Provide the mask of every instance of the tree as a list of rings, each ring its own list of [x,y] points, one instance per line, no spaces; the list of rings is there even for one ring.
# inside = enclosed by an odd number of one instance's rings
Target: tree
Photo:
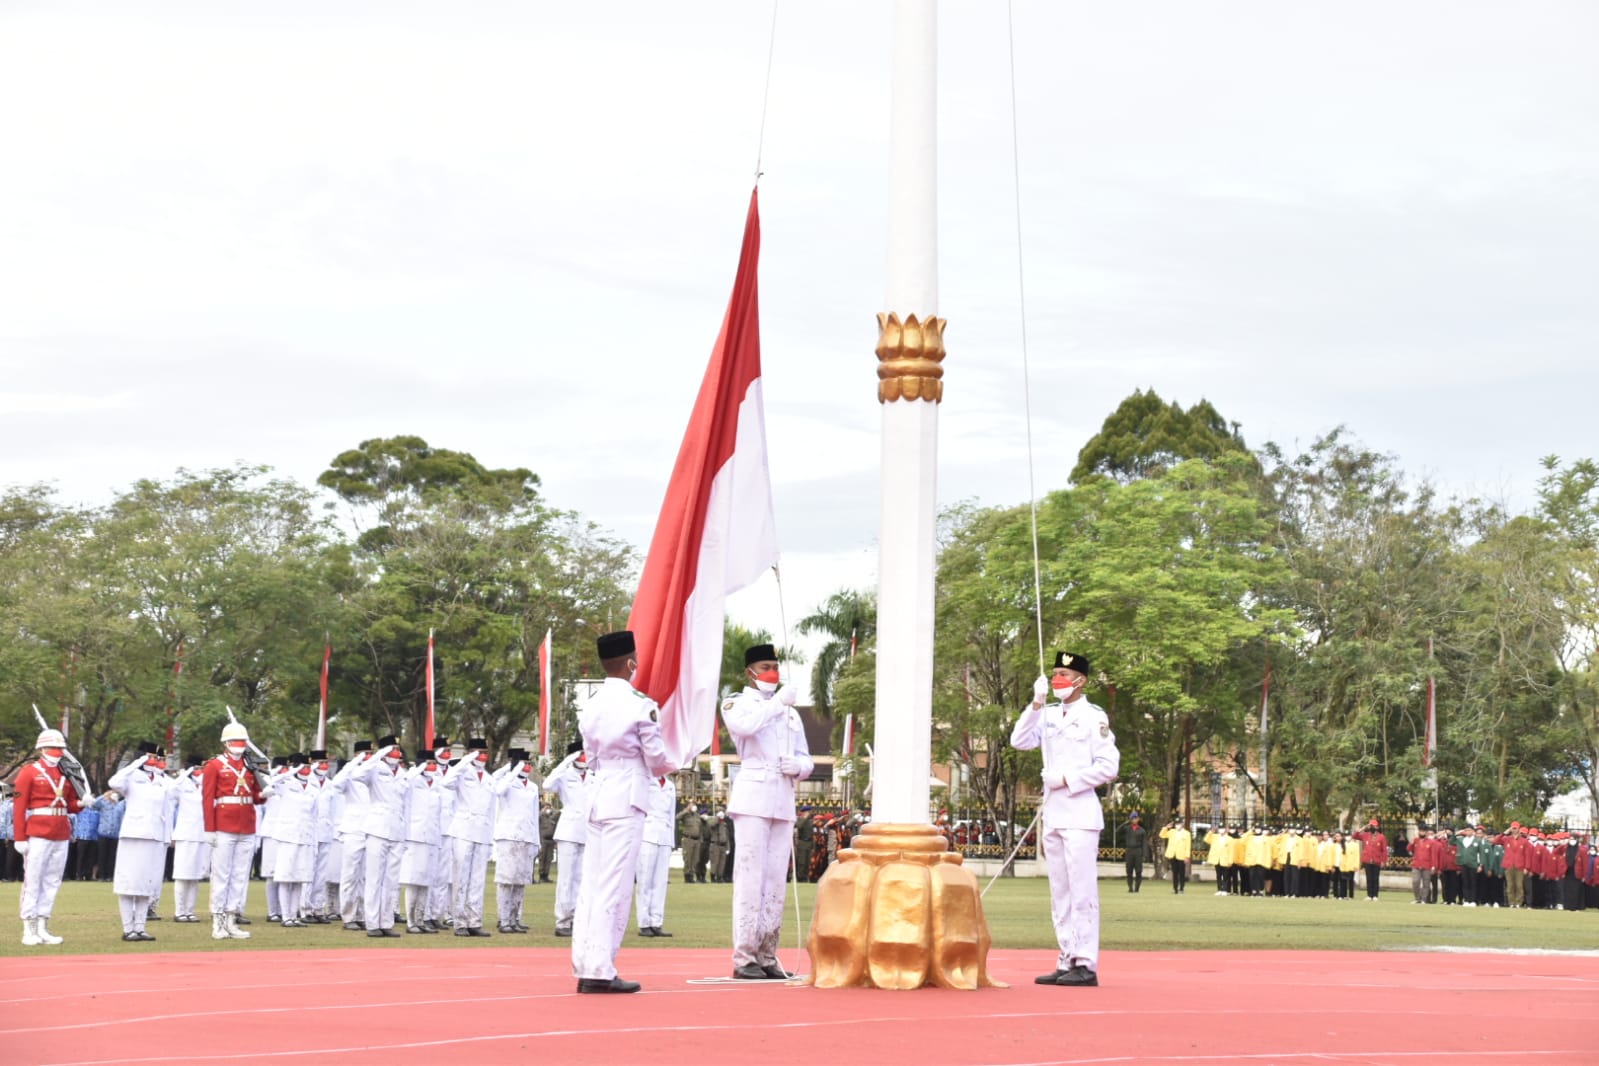
[[[834,688],[845,667],[861,648],[875,639],[876,605],[874,592],[844,589],[833,593],[819,608],[796,623],[795,632],[804,635],[822,635],[829,638],[819,651],[812,668],[811,690],[815,712],[824,719],[834,716]]]
[[[1155,476],[1186,459],[1216,460],[1229,455],[1254,462],[1234,423],[1230,426],[1210,403],[1203,399],[1185,411],[1175,401],[1167,405],[1153,390],[1138,390],[1128,397],[1106,418],[1099,432],[1083,446],[1069,480],[1078,485],[1097,475],[1124,482]]]

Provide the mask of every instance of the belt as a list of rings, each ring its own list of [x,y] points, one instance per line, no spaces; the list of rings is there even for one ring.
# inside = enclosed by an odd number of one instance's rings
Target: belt
[[[214,801],[215,805],[223,805],[254,804],[253,798],[248,796],[225,796],[223,797],[217,797]]]
[[[26,810],[25,815],[30,817],[35,816],[45,816],[66,817],[68,813],[65,807],[46,807]]]

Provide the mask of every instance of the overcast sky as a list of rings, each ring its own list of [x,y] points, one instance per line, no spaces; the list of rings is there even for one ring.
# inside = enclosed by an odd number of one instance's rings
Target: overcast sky
[[[0,485],[53,481],[66,501],[96,503],[135,479],[252,460],[310,484],[332,456],[366,438],[406,433],[540,475],[551,504],[575,509],[643,548],[729,294],[756,156],[772,9],[764,0],[521,2],[0,2]],[[1018,1],[1015,5],[1019,151],[1037,490],[1061,488],[1081,446],[1121,398],[1141,386],[1187,405],[1206,397],[1255,444],[1304,444],[1339,423],[1450,493],[1498,495],[1525,506],[1543,454],[1598,457],[1599,331],[1599,6],[1592,3],[1126,3]],[[878,459],[874,316],[883,300],[891,4],[782,0],[778,14],[764,150],[762,312],[767,419],[789,623],[834,589],[874,581]],[[940,5],[940,301],[949,351],[940,421],[940,497],[1008,506],[1027,498],[1006,6],[993,2]],[[782,632],[770,588],[737,599],[737,620]]]

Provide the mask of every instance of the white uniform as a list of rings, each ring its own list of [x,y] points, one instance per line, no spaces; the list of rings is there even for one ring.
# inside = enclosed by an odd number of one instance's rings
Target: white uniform
[[[127,803],[117,847],[113,889],[118,897],[124,933],[143,933],[150,900],[159,892],[164,872],[166,848],[171,839],[172,823],[178,800],[171,780],[163,771],[145,768],[146,757],[142,756],[112,775],[107,786],[126,797]]]
[[[264,789],[263,803],[257,807],[257,819],[256,842],[260,853],[259,872],[265,883],[265,893],[269,918],[282,916],[283,912],[276,877],[276,857],[278,841],[273,831],[273,827],[278,800],[274,785],[289,770],[285,764],[273,768],[267,785]]]
[[[445,861],[441,846],[443,800],[446,794],[442,784],[443,773],[439,771],[427,772],[420,764],[407,774],[409,791],[405,851],[400,866],[400,880],[406,891],[406,919],[408,928],[420,928],[429,917],[429,897],[437,878],[438,866]]]
[[[338,873],[336,858],[338,847],[337,820],[343,798],[332,788],[326,774],[313,769],[312,780],[314,799],[312,816],[315,845],[311,883],[306,887],[302,910],[306,914],[325,916],[327,911],[330,885],[336,889]]]
[[[637,870],[635,908],[639,929],[659,929],[664,921],[664,909],[671,853],[673,849],[676,817],[676,787],[664,778],[659,778],[651,783],[649,810],[646,817]]]
[[[390,767],[384,758],[374,758],[358,765],[351,779],[367,784],[369,801],[363,826],[366,836],[364,852],[364,902],[365,922],[368,932],[392,929],[399,896],[399,870],[406,830],[406,779],[398,766]]]
[[[341,767],[333,779],[331,787],[342,797],[343,811],[337,823],[340,846],[339,894],[340,916],[346,924],[362,923],[364,919],[365,822],[369,807],[369,792],[365,782],[356,776],[363,763],[371,761],[371,751],[358,753]]]
[[[1097,859],[1099,833],[1104,824],[1102,807],[1095,788],[1115,780],[1119,771],[1119,752],[1105,712],[1081,696],[1067,705],[1052,701],[1040,708],[1029,704],[1013,728],[1010,745],[1019,750],[1043,749],[1044,801],[1042,811],[1042,849],[1047,865],[1052,901],[1052,917],[1059,947],[1057,970],[1063,971],[1079,965],[1097,973],[1099,922]]]
[[[452,842],[452,907],[458,928],[481,929],[485,894],[486,871],[493,842],[493,826],[496,780],[471,753],[449,770],[443,785],[454,795],[454,810],[446,831]]]
[[[497,813],[494,827],[498,922],[502,931],[524,928],[521,922],[523,900],[527,886],[533,882],[535,860],[539,850],[539,824],[540,788],[527,777],[514,768],[497,783]]]
[[[302,913],[306,889],[314,874],[316,849],[316,805],[318,786],[307,767],[303,776],[299,770],[280,775],[272,781],[272,789],[275,797],[272,830],[275,845],[272,877],[278,888],[279,913],[285,923],[298,922]]]
[[[579,713],[579,726],[590,761],[588,787],[589,813],[582,885],[572,927],[573,974],[581,980],[611,980],[617,977],[614,961],[624,933],[644,821],[649,805],[649,781],[674,769],[659,734],[657,705],[621,678],[608,677]]]
[[[765,694],[749,686],[722,704],[722,716],[740,756],[740,767],[731,789],[727,809],[734,822],[733,966],[778,967],[776,952],[781,932],[787,876],[790,866],[795,815],[795,782],[809,777],[814,767],[799,715],[780,693]]]
[[[557,851],[557,878],[554,911],[558,929],[570,930],[581,885],[584,849],[587,837],[588,801],[587,770],[576,765],[583,752],[570,753],[551,773],[544,783],[544,790],[559,798],[562,805],[554,835]]]
[[[177,812],[173,833],[174,849],[175,915],[180,920],[195,919],[199,882],[210,876],[210,850],[206,843],[201,788],[201,769],[196,767],[181,774],[175,781],[172,790],[176,796]]]

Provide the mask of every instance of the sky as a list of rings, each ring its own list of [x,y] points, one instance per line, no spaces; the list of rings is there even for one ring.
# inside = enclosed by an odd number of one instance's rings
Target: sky
[[[949,320],[939,444],[939,499],[1007,506],[1064,486],[1078,451],[1120,400],[1139,387],[1187,405],[1208,398],[1251,444],[1305,445],[1339,424],[1445,492],[1529,504],[1542,456],[1598,457],[1599,333],[1599,4],[1015,2],[1013,69],[1005,3],[939,6],[939,308],[884,308],[891,4],[872,0],[780,0],[753,0],[526,2],[0,2],[0,486],[53,482],[63,501],[96,504],[138,479],[251,461],[310,485],[334,455],[372,437],[408,434],[542,477],[544,495],[644,549],[729,294],[758,153],[763,236],[761,303],[766,419],[783,573],[732,600],[733,619],[781,635],[834,590],[874,584],[878,491],[875,313],[937,313]]]

